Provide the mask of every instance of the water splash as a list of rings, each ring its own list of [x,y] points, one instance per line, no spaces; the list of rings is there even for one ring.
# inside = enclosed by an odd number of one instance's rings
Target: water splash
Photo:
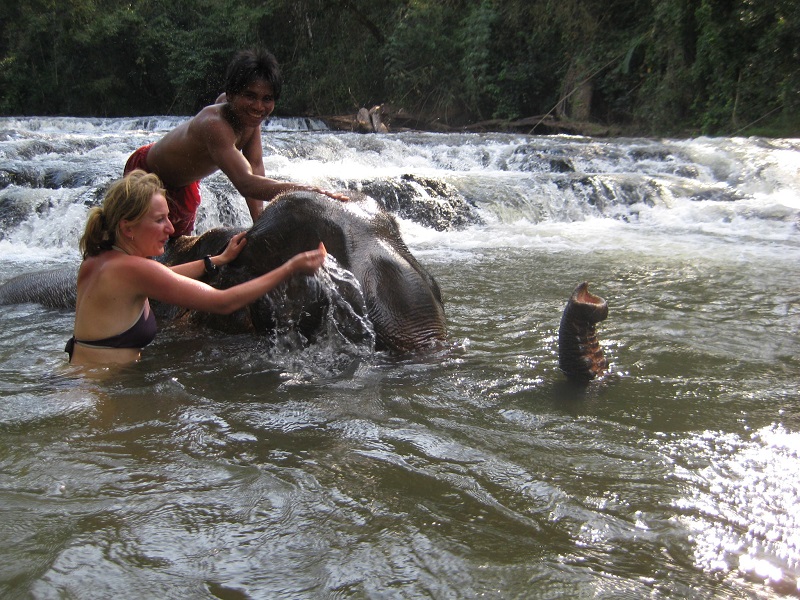
[[[275,331],[270,335],[273,359],[281,363],[290,380],[329,378],[350,370],[353,364],[370,360],[375,352],[375,331],[367,316],[367,310],[360,284],[352,273],[342,268],[332,255],[328,255],[324,265],[313,278],[312,297],[316,295],[315,303],[325,305],[325,310],[320,322],[313,332],[311,339],[298,328],[298,318],[285,286],[281,286],[269,295],[274,313]]]

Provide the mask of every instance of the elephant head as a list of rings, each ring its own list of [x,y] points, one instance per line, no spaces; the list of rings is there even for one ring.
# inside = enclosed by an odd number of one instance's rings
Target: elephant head
[[[437,347],[446,339],[446,323],[440,289],[433,277],[417,262],[402,239],[395,219],[367,197],[354,195],[350,202],[341,202],[313,192],[289,192],[270,202],[247,234],[247,245],[235,261],[223,267],[210,283],[223,289],[276,268],[297,253],[316,248],[321,240],[342,268],[354,275],[357,286],[340,280],[336,288],[358,312],[361,306],[374,329],[376,349],[402,353]],[[280,302],[271,294],[234,316],[240,327],[268,330],[275,326],[276,310],[289,311],[289,319],[309,335],[318,326],[327,303],[318,277],[294,277],[288,284],[289,290]],[[180,238],[170,248],[165,258],[166,264],[178,264],[219,252],[237,229],[214,229],[197,238]],[[219,327],[221,317],[204,317],[208,323],[212,318]],[[288,297],[292,299],[289,307],[276,304],[286,304]]]

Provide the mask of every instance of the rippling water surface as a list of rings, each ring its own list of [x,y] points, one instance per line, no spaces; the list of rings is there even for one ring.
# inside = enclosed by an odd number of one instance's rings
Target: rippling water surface
[[[347,346],[334,335],[309,348],[165,324],[139,364],[107,378],[71,370],[61,349],[73,326],[70,314],[33,305],[3,306],[0,319],[0,596],[12,598],[475,598],[653,597],[766,598],[800,594],[800,359],[800,243],[798,239],[800,144],[791,140],[736,139],[671,141],[414,134],[371,136],[283,130],[278,122],[264,132],[267,170],[277,176],[344,188],[410,173],[446,182],[472,204],[481,222],[462,229],[439,231],[425,223],[400,220],[410,249],[438,280],[445,296],[451,346],[436,355],[396,358]],[[16,274],[77,261],[75,241],[98,189],[117,176],[127,154],[175,123],[157,121],[0,119],[0,282]],[[572,288],[585,279],[610,305],[609,319],[598,329],[612,372],[582,392],[568,386],[556,366],[557,323]],[[221,177],[206,181],[200,227],[246,223],[245,206]]]

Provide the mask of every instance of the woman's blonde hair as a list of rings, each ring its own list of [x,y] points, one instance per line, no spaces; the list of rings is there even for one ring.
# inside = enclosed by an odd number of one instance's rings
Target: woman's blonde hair
[[[89,212],[84,233],[78,245],[84,258],[97,255],[106,250],[110,250],[116,242],[121,221],[126,220],[134,224],[142,220],[150,209],[152,196],[157,193],[166,194],[159,176],[140,170],[134,170],[123,178],[112,183],[105,195],[102,206],[93,207]]]

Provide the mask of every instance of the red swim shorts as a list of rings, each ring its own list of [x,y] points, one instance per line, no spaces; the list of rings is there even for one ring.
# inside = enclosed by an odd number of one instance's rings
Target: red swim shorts
[[[189,235],[193,232],[197,209],[201,201],[200,192],[200,181],[195,181],[183,187],[175,188],[166,188],[166,197],[169,209],[169,218],[175,230],[171,237],[175,238],[184,235]],[[149,144],[138,149],[131,155],[126,163],[123,174],[126,175],[133,170],[140,169],[147,172],[151,172],[147,165],[146,157],[153,144]]]

